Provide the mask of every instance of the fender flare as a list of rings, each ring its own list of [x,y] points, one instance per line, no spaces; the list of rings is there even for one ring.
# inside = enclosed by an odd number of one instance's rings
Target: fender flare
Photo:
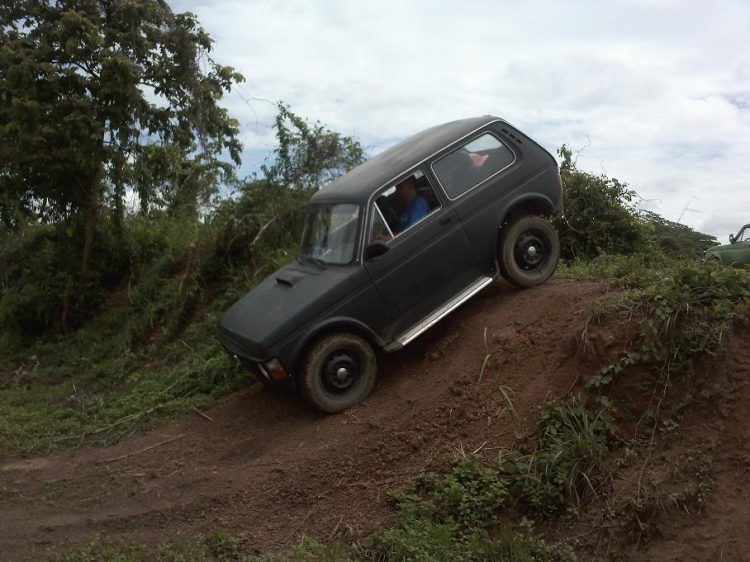
[[[548,214],[552,215],[558,210],[550,198],[542,193],[535,192],[533,193],[524,193],[509,201],[501,213],[501,217],[496,228],[496,234],[494,240],[494,255],[497,266],[497,255],[502,229],[514,211],[519,211],[519,215],[535,215],[540,216]]]
[[[331,317],[312,325],[304,331],[303,335],[296,339],[292,354],[294,358],[294,373],[297,377],[299,373],[299,367],[306,348],[316,339],[324,334],[339,331],[346,331],[365,338],[374,347],[383,347],[385,343],[373,330],[363,323],[350,317]]]

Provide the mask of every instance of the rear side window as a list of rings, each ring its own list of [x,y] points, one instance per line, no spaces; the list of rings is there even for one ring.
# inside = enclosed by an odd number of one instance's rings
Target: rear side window
[[[496,137],[489,133],[485,133],[435,162],[432,166],[434,172],[450,199],[455,199],[502,170],[514,162],[516,155]]]

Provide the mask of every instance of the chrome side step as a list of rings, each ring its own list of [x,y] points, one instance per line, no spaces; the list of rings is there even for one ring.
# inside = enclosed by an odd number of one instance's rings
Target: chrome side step
[[[402,334],[393,342],[385,347],[386,351],[395,351],[406,345],[437,323],[455,309],[468,300],[488,285],[493,282],[493,277],[486,276],[479,279],[465,290],[437,309],[415,325]]]

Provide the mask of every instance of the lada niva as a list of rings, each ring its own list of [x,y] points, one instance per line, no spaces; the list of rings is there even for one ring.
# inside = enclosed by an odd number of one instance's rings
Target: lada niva
[[[560,251],[559,240],[549,218],[562,209],[562,184],[555,158],[536,142],[501,118],[487,116],[444,123],[409,137],[330,183],[310,199],[297,259],[272,274],[223,314],[218,324],[219,339],[228,352],[265,383],[291,384],[316,408],[327,413],[337,413],[365,399],[374,387],[377,371],[377,348],[391,353],[407,345],[500,276],[518,287],[531,287],[545,282],[555,271]]]

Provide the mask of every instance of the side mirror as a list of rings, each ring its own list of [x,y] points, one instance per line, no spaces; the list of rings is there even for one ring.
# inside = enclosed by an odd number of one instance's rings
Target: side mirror
[[[364,260],[370,260],[376,258],[384,254],[390,250],[390,246],[382,241],[374,241],[365,248],[364,253]]]
[[[730,233],[729,238],[730,245],[731,243],[732,245],[735,241],[735,238],[733,234]]]

